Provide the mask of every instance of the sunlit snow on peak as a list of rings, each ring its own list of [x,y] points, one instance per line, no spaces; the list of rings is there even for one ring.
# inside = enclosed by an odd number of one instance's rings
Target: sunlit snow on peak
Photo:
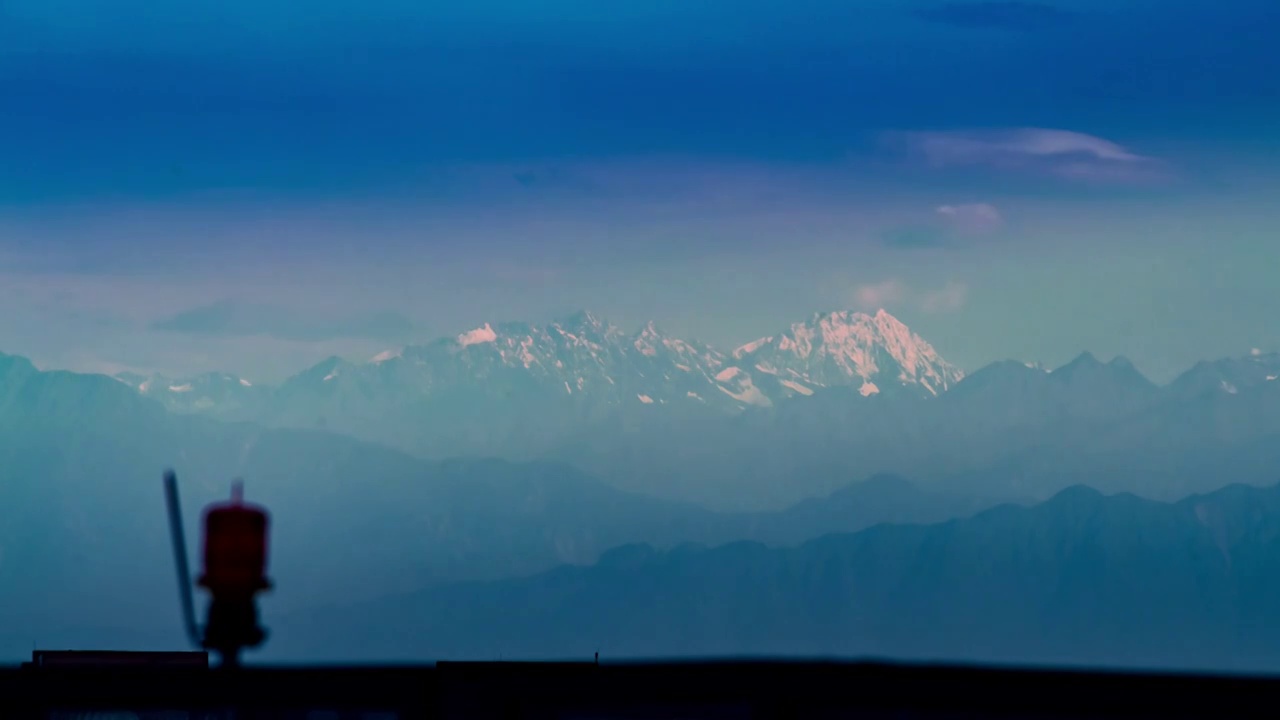
[[[813,394],[813,390],[800,384],[800,383],[790,380],[783,379],[778,382],[784,386],[804,396],[809,396]]]
[[[738,376],[743,371],[737,367],[729,367],[718,373],[715,377],[716,380],[722,382],[728,381]]]
[[[457,341],[462,347],[483,343],[495,342],[498,336],[489,323],[485,323],[483,327],[477,328],[461,334],[458,336]]]
[[[774,403],[757,387],[753,383],[749,376],[743,374],[733,376],[736,381],[734,389],[720,384],[719,389],[728,396],[740,402],[750,405],[769,407]]]
[[[917,387],[929,395],[936,395],[962,379],[964,373],[945,362],[932,347],[885,310],[881,310],[872,315],[860,312],[838,311],[814,314],[808,321],[795,323],[784,333],[741,346],[733,355],[737,360],[755,359],[754,367],[783,372],[820,386],[853,384],[861,387],[875,378],[879,383],[877,393],[884,385],[886,375],[896,385]]]
[[[658,346],[660,343],[660,336],[655,327],[653,322],[649,322],[642,330],[633,342],[633,347],[644,356],[653,357],[658,354]]]
[[[382,352],[365,362],[350,364],[332,356],[289,384],[302,392],[308,387],[328,387],[315,393],[314,403],[350,413],[353,406],[379,415],[377,392],[388,395],[386,402],[400,402],[404,393],[418,393],[423,400],[440,393],[514,396],[517,392],[547,390],[570,407],[594,411],[612,406],[685,404],[692,401],[720,412],[736,413],[754,407],[767,407],[842,386],[865,396],[903,391],[925,397],[944,392],[963,375],[941,359],[931,347],[890,314],[838,311],[814,314],[780,332],[761,337],[728,353],[707,345],[666,335],[651,321],[627,333],[587,312],[541,326],[523,322],[485,323],[479,327],[422,344]],[[216,403],[239,413],[250,404],[271,403],[272,388],[257,388],[235,375],[213,374],[189,381],[129,376],[129,384],[147,395],[148,389],[169,388],[161,400],[172,407]]]
[[[755,352],[766,344],[773,341],[774,337],[765,337],[743,345],[735,350],[732,355],[737,359]]]

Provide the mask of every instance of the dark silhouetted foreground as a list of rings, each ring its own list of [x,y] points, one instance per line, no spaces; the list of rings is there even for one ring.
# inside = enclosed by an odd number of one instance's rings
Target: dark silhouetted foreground
[[[191,717],[284,718],[326,717],[353,718],[601,717],[662,718],[862,717],[867,718],[1017,717],[1021,718],[1182,717],[1212,718],[1273,717],[1280,704],[1280,679],[1229,677],[1087,673],[866,664],[750,662],[670,664],[441,663],[433,667],[285,668],[255,669],[143,668],[120,665],[96,668],[36,667],[0,671],[0,713],[5,717],[60,717],[83,712],[130,711],[141,717],[166,710],[165,718]]]

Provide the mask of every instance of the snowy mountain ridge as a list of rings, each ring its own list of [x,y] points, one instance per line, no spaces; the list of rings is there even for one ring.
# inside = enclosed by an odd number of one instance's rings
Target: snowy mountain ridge
[[[704,343],[671,336],[651,321],[632,334],[588,311],[539,326],[525,322],[485,323],[469,330],[423,344],[390,349],[360,363],[332,357],[288,379],[274,394],[271,403],[326,405],[326,414],[356,409],[352,405],[401,404],[463,393],[496,398],[531,394],[596,405],[638,404],[643,405],[692,404],[730,412],[773,405],[795,396],[808,396],[825,387],[851,386],[864,396],[887,392],[934,396],[959,382],[964,373],[948,363],[928,343],[883,309],[873,315],[844,311],[818,313],[777,333],[725,352]],[[124,375],[116,377],[177,411],[208,412],[230,404],[239,412],[266,401],[264,389],[231,375],[212,373],[188,380]]]
[[[811,395],[817,388],[852,385],[864,395],[878,394],[883,388],[931,396],[948,389],[963,377],[963,372],[948,363],[926,342],[883,309],[874,315],[841,311],[816,314],[806,321],[794,323],[781,333],[754,341],[727,353],[706,344],[670,336],[650,322],[631,335],[587,312],[539,327],[526,323],[485,324],[447,339],[382,353],[363,366],[412,365],[431,378],[427,384],[437,388],[449,366],[452,381],[474,380],[512,370],[570,395],[587,392],[601,393],[614,402],[637,401],[646,404],[694,401],[732,408],[767,406],[796,395]],[[352,364],[346,373],[366,374],[371,371]]]

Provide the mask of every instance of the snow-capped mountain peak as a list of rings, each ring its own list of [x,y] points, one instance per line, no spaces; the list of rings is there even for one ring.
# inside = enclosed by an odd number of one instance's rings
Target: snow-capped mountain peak
[[[551,323],[551,326],[567,334],[595,341],[606,340],[622,337],[624,333],[620,328],[592,313],[584,310],[557,321]]]
[[[363,396],[372,388],[387,388],[401,402],[413,396],[428,397],[440,392],[470,391],[486,397],[509,397],[538,387],[575,403],[662,405],[688,403],[738,410],[753,406],[768,407],[788,398],[809,396],[825,386],[852,386],[865,396],[897,391],[932,397],[964,376],[896,318],[882,310],[872,315],[847,311],[818,313],[777,333],[744,345],[728,355],[706,344],[674,337],[650,321],[631,334],[586,310],[541,326],[519,322],[487,322],[445,339],[382,353],[363,366],[333,366],[305,374],[289,385],[291,393],[299,382],[330,386],[320,393],[335,399],[334,388],[349,387]]]
[[[711,347],[701,343],[684,340],[667,334],[650,321],[637,333],[629,339],[630,348],[648,358],[666,357],[672,360],[681,372],[692,372],[695,367],[700,367],[708,371],[720,368],[726,362],[723,354]]]
[[[915,388],[927,395],[935,395],[947,389],[963,378],[963,372],[945,362],[931,346],[888,312],[881,310],[872,315],[860,312],[836,311],[814,314],[809,320],[792,324],[786,331],[741,346],[732,354],[736,360],[767,373],[817,386],[854,385],[865,395],[877,394],[891,387]]]
[[[330,358],[286,381],[278,390],[260,388],[233,376],[179,380],[139,377],[129,382],[143,394],[158,397],[173,409],[208,412],[210,404],[244,408],[260,401],[268,408],[261,413],[271,423],[313,426],[318,422],[352,426],[395,422],[396,417],[443,411],[440,423],[459,413],[505,412],[568,413],[574,417],[596,416],[613,408],[680,408],[734,412],[814,395],[824,387],[847,386],[865,396],[900,392],[928,397],[949,388],[963,375],[888,312],[868,314],[843,311],[820,313],[727,354],[701,342],[675,337],[651,322],[629,333],[586,310],[545,324],[488,321],[434,341],[388,350],[360,363]]]
[[[636,336],[632,342],[636,350],[642,354],[651,357],[655,356],[658,352],[660,347],[665,345],[666,340],[656,327],[654,322],[649,321]]]

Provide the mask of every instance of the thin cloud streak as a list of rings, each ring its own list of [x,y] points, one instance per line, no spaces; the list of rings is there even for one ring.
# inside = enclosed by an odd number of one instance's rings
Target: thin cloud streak
[[[888,132],[881,137],[886,145],[933,169],[968,168],[977,167],[995,171],[1040,174],[1072,181],[1107,183],[1140,183],[1172,178],[1172,169],[1163,160],[1139,154],[1119,144],[1103,138],[1069,130],[1038,128],[1010,128],[1004,129]]]
[[[990,236],[1000,231],[1004,224],[1004,217],[992,203],[969,203],[945,204],[934,207],[931,217],[922,219],[913,219],[911,224],[892,227],[880,232],[878,236],[882,244],[888,247],[901,250],[928,250],[966,247],[979,237]]]

